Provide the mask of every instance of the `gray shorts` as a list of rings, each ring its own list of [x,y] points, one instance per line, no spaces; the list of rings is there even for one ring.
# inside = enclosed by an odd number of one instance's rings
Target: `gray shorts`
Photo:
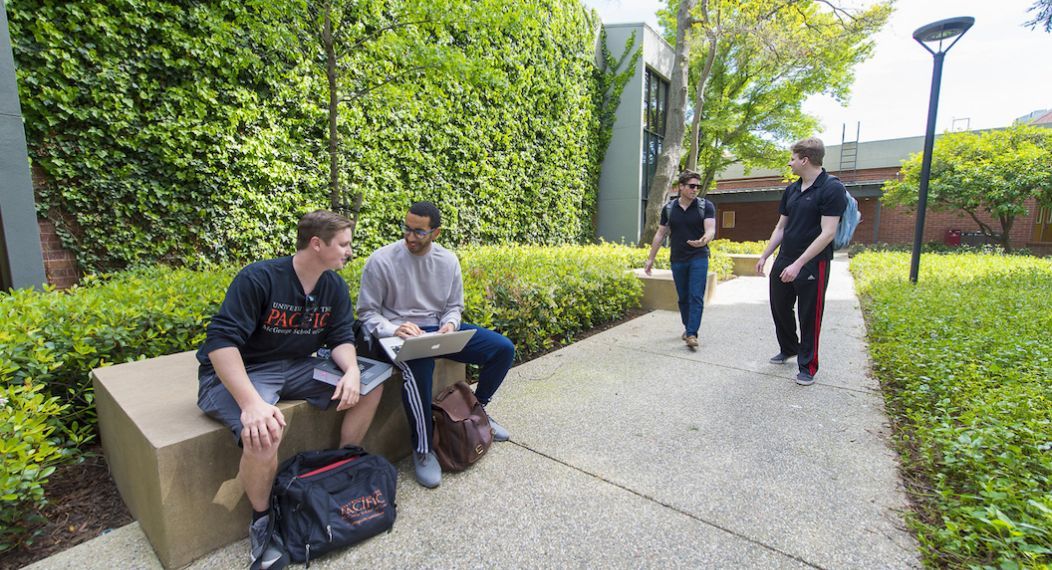
[[[317,358],[310,357],[299,359],[290,359],[245,365],[251,382],[264,401],[274,406],[279,400],[304,399],[318,409],[326,410],[333,403],[331,399],[335,390],[334,386],[313,379],[313,372]],[[199,387],[198,406],[207,415],[223,423],[233,432],[236,442],[241,445],[240,435],[242,428],[240,417],[241,408],[210,366],[202,366],[199,372]]]

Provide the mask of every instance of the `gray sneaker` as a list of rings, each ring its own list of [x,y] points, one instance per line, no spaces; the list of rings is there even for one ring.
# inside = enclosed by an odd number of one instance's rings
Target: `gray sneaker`
[[[440,485],[441,481],[441,467],[433,451],[425,453],[414,452],[413,457],[416,479],[423,486],[429,488],[434,488]]]
[[[780,352],[774,356],[769,359],[769,362],[773,364],[784,364],[788,360],[795,357],[795,355],[788,355]]]
[[[497,442],[504,442],[510,440],[510,433],[490,416],[489,419],[490,426],[493,434],[493,440]]]
[[[815,377],[807,372],[800,370],[797,375],[795,381],[798,385],[807,386],[812,385],[815,381]]]
[[[268,538],[269,514],[255,521],[250,526],[249,532],[250,546],[250,569],[277,570],[285,568],[290,561],[279,532],[273,532]]]

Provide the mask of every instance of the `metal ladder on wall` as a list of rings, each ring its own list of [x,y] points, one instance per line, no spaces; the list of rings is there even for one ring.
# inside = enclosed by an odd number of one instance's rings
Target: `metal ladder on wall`
[[[856,134],[853,141],[846,140],[846,123],[842,125],[842,137],[840,153],[840,161],[838,173],[841,177],[848,172],[854,174],[857,170],[857,164],[860,128],[860,121],[856,125]]]

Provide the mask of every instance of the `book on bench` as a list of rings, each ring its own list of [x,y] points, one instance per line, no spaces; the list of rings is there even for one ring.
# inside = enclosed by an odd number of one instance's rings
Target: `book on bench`
[[[364,396],[377,386],[381,384],[392,375],[392,365],[360,356],[356,358],[360,373],[360,394]],[[338,383],[344,372],[333,360],[326,358],[318,358],[313,375],[314,379],[334,386]]]

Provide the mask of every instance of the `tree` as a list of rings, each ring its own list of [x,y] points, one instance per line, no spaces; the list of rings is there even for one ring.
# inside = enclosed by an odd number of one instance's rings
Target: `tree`
[[[855,65],[869,56],[873,48],[872,36],[885,23],[892,8],[887,4],[876,4],[866,9],[846,9],[822,0],[757,0],[743,3],[733,0],[710,0],[697,5],[688,21],[693,27],[689,82],[694,86],[690,134],[685,143],[690,150],[685,168],[700,171],[705,189],[711,186],[717,173],[732,162],[743,162],[746,168],[778,166],[784,159],[784,148],[793,141],[815,132],[818,120],[801,112],[802,103],[812,94],[823,93],[840,100],[847,99]],[[670,0],[669,9],[658,14],[667,32],[678,29],[681,18],[671,19],[672,10],[683,6]],[[668,188],[657,188],[656,176],[651,199]],[[649,219],[645,230],[652,229]],[[670,113],[669,125],[675,120]]]
[[[644,246],[651,242],[657,230],[660,211],[664,204],[665,193],[670,186],[678,168],[681,157],[688,89],[688,68],[690,51],[689,32],[695,21],[691,14],[697,0],[683,0],[679,3],[676,19],[673,68],[668,96],[669,100],[664,143],[649,190],[645,218],[644,229],[639,243]]]
[[[1052,0],[1037,0],[1027,11],[1035,13],[1034,19],[1025,24],[1032,29],[1039,27],[1043,27],[1046,32],[1052,32]]]
[[[1052,204],[1052,130],[1018,124],[1007,129],[982,132],[945,133],[936,140],[933,153],[928,193],[928,205],[936,211],[962,211],[974,220],[982,233],[988,237],[997,239],[1006,251],[1011,249],[1009,237],[1016,218],[1029,214],[1024,202],[1033,197],[1043,204]],[[899,177],[884,184],[884,204],[915,208],[918,198],[922,153],[916,153],[904,162]],[[1000,233],[977,217],[980,212],[986,212],[1000,223]]]
[[[455,70],[473,78],[481,75],[466,73],[469,63],[457,49],[456,42],[440,36],[455,22],[472,20],[482,14],[501,14],[489,10],[470,11],[471,5],[457,2],[399,3],[380,0],[355,1],[339,0],[307,0],[301,7],[306,13],[305,37],[300,37],[303,49],[314,55],[313,59],[324,71],[325,77],[329,207],[352,220],[352,236],[362,207],[363,194],[359,191],[348,196],[341,182],[341,140],[340,117],[342,105],[353,105],[372,93],[419,76],[426,71],[445,73]]]
[[[692,63],[692,75],[697,77],[692,133],[686,144],[691,148],[687,169],[700,170],[706,188],[710,187],[717,173],[730,163],[740,161],[747,167],[776,166],[784,160],[784,146],[815,131],[818,120],[803,113],[800,107],[810,95],[822,93],[843,101],[847,97],[853,78],[853,67],[869,56],[873,47],[872,35],[885,23],[890,12],[889,4],[876,4],[866,9],[844,9],[830,2],[790,0],[759,0],[747,3],[725,1],[712,3],[708,14],[700,14],[704,33],[696,36],[705,42],[706,58],[697,57]]]

